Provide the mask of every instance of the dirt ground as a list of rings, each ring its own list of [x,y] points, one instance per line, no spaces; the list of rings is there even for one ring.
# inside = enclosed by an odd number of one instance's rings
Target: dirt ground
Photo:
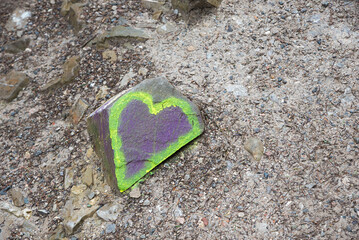
[[[74,33],[66,18],[60,15],[62,1],[23,0],[13,1],[1,0],[0,5],[0,76],[14,69],[26,73],[30,79],[29,85],[11,102],[0,101],[0,204],[12,204],[9,189],[20,189],[26,200],[22,209],[28,209],[32,215],[27,219],[0,208],[0,239],[47,239],[57,233],[57,238],[82,239],[357,239],[359,233],[359,1],[351,0],[318,1],[224,0],[219,8],[192,10],[186,20],[170,7],[158,20],[153,20],[153,11],[142,6],[141,1],[127,0],[93,0],[84,5],[81,17],[86,24],[78,34]],[[85,118],[78,124],[69,123],[69,111],[79,96],[89,103],[88,115],[112,96],[139,83],[144,79],[163,75],[185,95],[201,108],[206,128],[204,134],[159,166],[138,184],[140,197],[130,196],[130,190],[115,196],[103,180],[100,161],[93,152],[86,128]],[[104,50],[84,45],[98,33],[117,25],[124,25],[143,29],[152,37],[145,42],[112,44]],[[119,205],[118,216],[113,221],[105,221],[95,213],[85,217],[71,233],[66,234],[62,228],[67,219],[84,209],[111,203]],[[39,92],[41,86],[62,74],[62,66],[67,59],[76,55],[81,57],[79,75],[74,82],[51,91]],[[29,10],[32,14],[25,29],[21,32],[5,30],[5,23],[17,6]],[[259,137],[266,148],[260,162],[256,162],[243,148],[245,140],[252,136]],[[4,45],[21,37],[26,36],[31,38],[30,46],[23,53],[11,54],[4,52]],[[92,186],[83,185],[84,170],[89,166],[93,169],[94,182]],[[135,74],[126,87],[120,88],[118,84],[129,71]],[[103,58],[105,50],[113,50],[118,57],[115,63]],[[69,188],[64,186],[65,176],[70,170],[75,174]],[[95,97],[105,85],[109,91],[102,97]],[[171,31],[162,32],[157,28],[171,25]],[[82,186],[86,186],[80,194],[75,193]]]

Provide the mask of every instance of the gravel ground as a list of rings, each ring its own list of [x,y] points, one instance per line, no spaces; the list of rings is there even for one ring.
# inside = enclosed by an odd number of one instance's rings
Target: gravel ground
[[[106,222],[94,214],[85,219],[67,238],[72,239],[332,239],[356,239],[359,232],[359,95],[359,1],[252,1],[224,0],[218,9],[193,10],[185,21],[173,11],[164,12],[159,21],[152,19],[153,11],[141,7],[140,1],[124,0],[94,0],[83,7],[82,19],[87,24],[76,36],[65,18],[60,15],[61,1],[18,1],[18,5],[31,11],[32,15],[24,32],[7,31],[4,24],[17,5],[5,0],[0,3],[0,47],[22,35],[32,38],[29,50],[13,55],[0,50],[0,73],[5,74],[13,69],[24,72],[30,77],[30,83],[12,103],[0,102],[0,202],[11,203],[9,188],[20,188],[26,200],[25,207],[32,210],[32,215],[28,220],[0,210],[0,239],[46,239],[55,233],[61,234],[60,226],[67,221],[69,211],[76,215],[77,208],[115,203],[121,206],[116,220]],[[139,184],[140,196],[131,197],[129,191],[114,196],[103,181],[100,160],[92,153],[84,119],[77,125],[69,122],[69,110],[79,96],[89,103],[86,116],[111,97],[148,77],[164,76],[183,93],[201,108],[206,125],[204,134],[158,167]],[[115,51],[119,59],[113,63],[103,58],[104,49],[83,46],[97,34],[119,24],[123,24],[144,29],[151,37],[149,41],[111,44],[107,50]],[[68,57],[81,56],[79,75],[74,82],[52,91],[38,92],[41,86],[62,74],[62,66]],[[76,193],[75,188],[65,188],[64,181],[67,170],[72,169],[75,178],[69,185],[80,186],[83,181],[83,171],[88,165],[94,169],[94,184],[86,189],[83,194],[95,193],[94,201]],[[266,147],[261,162],[256,162],[243,148],[245,140],[252,136],[258,137]],[[119,88],[119,82],[131,70],[136,75],[125,88]],[[166,24],[173,26],[173,31],[163,33],[155,29]],[[104,85],[109,89],[103,98],[95,96]],[[69,208],[71,201],[78,203],[77,207]],[[146,68],[148,73],[140,72],[140,68]]]

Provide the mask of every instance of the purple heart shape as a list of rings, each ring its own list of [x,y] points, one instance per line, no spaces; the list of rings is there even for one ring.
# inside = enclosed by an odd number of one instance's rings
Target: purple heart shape
[[[172,106],[164,109],[156,115],[150,113],[147,105],[141,101],[137,100],[133,100],[125,107],[121,114],[121,120],[118,129],[118,133],[121,138],[122,142],[121,150],[123,151],[127,164],[126,178],[131,177],[145,166],[145,162],[154,154],[166,149],[170,144],[176,142],[180,136],[187,134],[191,130],[192,126],[188,121],[186,114],[184,114],[181,108]]]

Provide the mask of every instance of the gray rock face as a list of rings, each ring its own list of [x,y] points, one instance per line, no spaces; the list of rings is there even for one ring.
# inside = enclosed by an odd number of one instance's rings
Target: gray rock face
[[[29,80],[26,74],[14,71],[12,71],[7,75],[1,78],[0,81],[0,99],[10,101],[17,97],[18,93],[25,87],[29,84]]]
[[[128,189],[148,172],[186,144],[198,136],[203,132],[204,128],[200,113],[197,107],[174,88],[166,79],[162,78],[149,79],[144,81],[126,93],[117,95],[91,114],[88,118],[88,131],[94,145],[96,153],[102,160],[107,181],[109,185],[122,191]]]

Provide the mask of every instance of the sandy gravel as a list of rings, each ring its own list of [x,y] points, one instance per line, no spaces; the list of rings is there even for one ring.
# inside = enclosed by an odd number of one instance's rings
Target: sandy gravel
[[[142,7],[139,1],[117,1],[95,0],[84,6],[82,18],[86,25],[76,36],[65,18],[60,15],[61,1],[24,1],[18,5],[31,11],[32,15],[26,28],[22,32],[5,30],[5,23],[16,6],[5,0],[0,5],[0,74],[6,74],[13,69],[24,72],[30,77],[30,83],[12,103],[0,102],[0,204],[12,203],[9,188],[19,188],[27,201],[23,208],[32,209],[31,218],[18,217],[0,208],[0,239],[46,239],[55,234],[65,238],[61,227],[71,215],[79,214],[80,210],[110,203],[118,205],[118,215],[114,221],[104,221],[96,213],[86,218],[67,239],[356,239],[359,233],[359,44],[359,1],[306,1],[224,0],[218,9],[193,10],[188,19],[183,19],[168,6],[158,21],[152,19],[153,11]],[[89,104],[86,116],[114,95],[150,77],[164,76],[184,94],[201,108],[206,126],[204,134],[151,172],[132,194],[128,191],[120,195],[113,195],[103,179],[100,161],[92,151],[84,118],[77,126],[69,122],[69,110],[80,96]],[[105,50],[83,46],[97,34],[119,24],[123,24],[143,29],[152,37],[147,42],[113,43]],[[74,82],[52,91],[40,92],[39,87],[62,74],[62,66],[68,57],[80,55],[80,73]],[[259,138],[266,148],[260,162],[256,162],[244,148],[244,141],[253,136]],[[20,36],[32,38],[28,51],[13,55],[6,53],[2,47]],[[84,184],[84,170],[89,166],[93,169],[94,184],[88,188]],[[113,62],[103,57],[104,50],[115,51],[118,60]],[[135,74],[126,87],[119,87],[122,79],[129,71]],[[73,172],[73,180],[66,189],[64,181],[69,172]],[[164,25],[172,27],[170,33],[155,29]],[[107,86],[108,92],[102,96],[95,96]]]

